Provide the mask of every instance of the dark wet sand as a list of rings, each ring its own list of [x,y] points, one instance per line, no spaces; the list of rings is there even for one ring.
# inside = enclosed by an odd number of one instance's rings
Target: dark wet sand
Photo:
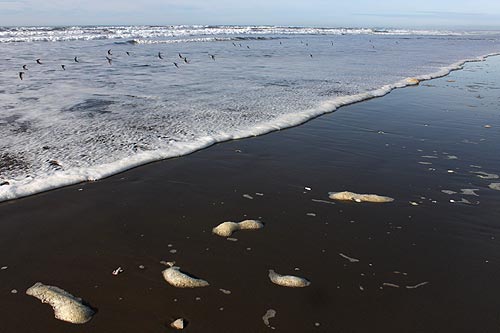
[[[150,164],[98,182],[82,184],[0,204],[0,266],[9,266],[0,272],[0,332],[40,332],[168,332],[167,323],[181,316],[189,321],[186,332],[270,332],[261,319],[268,309],[275,309],[278,315],[269,322],[281,332],[499,332],[500,323],[500,192],[487,187],[498,180],[481,179],[470,170],[500,174],[500,57],[480,63],[473,63],[447,77],[422,83],[419,87],[399,89],[384,97],[346,107],[295,128],[254,138],[224,143],[185,157]],[[23,293],[37,281],[60,287],[84,299],[99,310],[90,323],[74,326],[54,319],[51,307]],[[173,288],[163,280],[161,260],[175,260],[183,270],[210,281],[211,287],[189,290]],[[264,230],[237,232],[235,243],[211,234],[211,228],[226,220],[239,221],[248,218],[260,219],[266,224]],[[397,201],[387,204],[317,202],[312,199],[329,201],[327,192],[344,190],[392,196]],[[289,289],[273,285],[266,276],[270,267],[280,273],[304,276],[313,283],[309,288]],[[445,194],[440,191],[462,189],[479,189],[478,196]],[[359,263],[349,263],[340,253],[359,259]],[[116,277],[110,273],[120,265],[125,271]],[[424,282],[430,283],[412,290],[405,287]],[[383,283],[398,284],[400,288],[387,287]],[[222,293],[219,288],[232,291],[229,296]],[[471,204],[453,202],[466,198]]]

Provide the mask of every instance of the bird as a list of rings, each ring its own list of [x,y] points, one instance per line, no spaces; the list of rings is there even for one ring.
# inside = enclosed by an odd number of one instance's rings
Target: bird
[[[162,54],[161,56],[161,52],[158,52],[158,57],[159,59],[163,59]]]
[[[77,57],[75,55],[74,60],[77,64],[79,62]]]
[[[334,44],[332,40],[331,44],[333,47]]]
[[[236,47],[236,45],[233,41],[232,45]]]
[[[111,49],[110,49],[107,51],[108,55],[112,55]]]
[[[41,65],[42,64],[41,59],[37,59],[36,62]]]
[[[279,44],[282,45],[282,44],[281,40]]]
[[[313,58],[313,56],[314,55],[310,54],[310,57]]]
[[[112,65],[112,59],[106,56],[107,62],[108,60],[109,65]]]
[[[130,56],[130,52],[128,51],[126,51],[127,56]]]
[[[23,72],[19,72],[19,77],[22,81],[23,79],[23,77],[25,73]]]
[[[184,57],[183,59],[186,64],[187,64],[191,63],[187,60],[187,57]]]
[[[22,67],[24,70],[28,70],[27,65],[23,65]]]
[[[175,62],[173,62],[173,65],[177,68],[179,68],[178,64]]]
[[[247,49],[251,49],[250,48],[247,44]]]
[[[215,55],[211,54],[208,55],[212,58],[211,59],[215,61]]]
[[[62,63],[61,68],[64,70],[66,70],[65,67],[64,63],[63,65]]]
[[[178,54],[179,58],[184,59],[184,58],[179,52]]]

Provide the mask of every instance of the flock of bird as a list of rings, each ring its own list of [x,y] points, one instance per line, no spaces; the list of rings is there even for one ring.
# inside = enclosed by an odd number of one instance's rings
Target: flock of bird
[[[27,70],[28,72],[28,65],[26,65],[26,64],[22,66],[23,71],[19,71],[19,78],[20,80],[24,80],[24,76]],[[112,58],[113,54],[111,49],[109,49],[105,58],[110,66],[111,65],[113,60]],[[188,64],[191,62],[186,58],[188,57],[184,56],[180,53],[178,53],[178,57],[185,63]],[[158,52],[157,57],[161,60],[165,59],[164,58],[161,52]],[[35,60],[38,65],[42,65],[44,64],[41,60],[40,58]],[[79,63],[79,61],[78,56],[75,56],[73,60],[75,63]],[[215,55],[213,54],[209,54],[210,58],[215,61],[216,59]],[[172,63],[176,68],[180,68],[178,62],[174,62]],[[66,65],[62,64],[61,65],[62,70],[66,70]],[[127,51],[125,52],[127,56],[131,56],[131,52]]]
[[[114,60],[112,58],[113,54],[111,49],[109,49],[105,58],[110,66]],[[24,71],[19,71],[19,75],[20,81],[24,79],[25,72],[29,70],[27,65],[23,65],[22,67]],[[184,63],[189,64],[190,62],[187,58],[180,53],[178,53],[178,56]],[[161,60],[165,59],[164,58],[161,52],[158,52],[157,57]],[[243,47],[241,43],[237,44],[233,42],[232,45],[236,47]],[[36,59],[36,63],[39,65],[43,65],[41,59]],[[178,62],[171,62],[176,68],[180,68]],[[75,63],[79,63],[78,56],[75,56],[73,60]],[[209,54],[210,58],[215,61],[216,59],[214,54]],[[61,66],[62,70],[66,70],[66,66],[62,63]],[[131,56],[131,52],[127,51],[124,53],[128,56]],[[306,47],[310,45],[301,41],[300,43],[305,45]],[[373,48],[375,48],[371,40],[369,41]],[[313,54],[309,54],[309,58],[313,58]],[[334,42],[332,40],[330,45],[334,46]],[[246,48],[250,50],[250,46],[247,45]],[[282,45],[282,43],[280,40],[279,44]]]

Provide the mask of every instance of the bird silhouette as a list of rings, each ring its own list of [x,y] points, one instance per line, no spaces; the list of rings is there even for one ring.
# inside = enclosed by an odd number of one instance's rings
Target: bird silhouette
[[[64,63],[63,65],[62,63],[61,68],[64,70],[66,70],[65,67]]]
[[[19,72],[19,76],[20,80],[23,80],[23,77],[25,73],[23,72]]]
[[[41,59],[36,59],[36,62],[41,65],[42,64]]]
[[[107,62],[108,60],[109,65],[112,65],[112,59],[106,56]]]
[[[77,64],[79,62],[77,57],[75,55],[74,60]]]

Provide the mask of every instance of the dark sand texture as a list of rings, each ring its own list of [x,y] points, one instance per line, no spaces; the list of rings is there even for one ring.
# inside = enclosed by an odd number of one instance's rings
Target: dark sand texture
[[[269,308],[278,312],[269,322],[280,332],[498,332],[500,325],[500,192],[487,188],[494,180],[482,179],[470,171],[500,174],[500,57],[493,57],[484,62],[467,64],[464,70],[419,86],[397,90],[384,97],[349,106],[295,128],[255,138],[229,142],[183,157],[147,165],[98,182],[82,184],[0,204],[0,266],[9,266],[0,272],[0,332],[37,332],[64,333],[81,332],[168,332],[171,321],[181,317],[189,321],[185,332],[270,332],[261,319]],[[76,326],[53,319],[52,308],[23,293],[37,281],[56,286],[81,297],[99,311],[89,323]],[[209,288],[177,289],[163,281],[161,260],[176,261],[182,270],[210,282]],[[211,234],[211,229],[223,221],[238,221],[257,218],[266,224],[262,230],[234,232],[235,242]],[[345,190],[391,196],[396,202],[380,204],[329,201],[328,192]],[[267,277],[269,269],[306,278],[312,283],[310,287],[291,289],[272,284]],[[478,196],[442,193],[445,189],[460,193],[462,189],[479,189]],[[125,271],[116,277],[110,273],[120,265]],[[338,253],[361,260],[352,264]],[[424,282],[429,283],[412,290],[405,288]],[[231,290],[228,296],[218,289]],[[399,285],[396,289],[383,283]],[[458,203],[464,198],[471,203]]]

